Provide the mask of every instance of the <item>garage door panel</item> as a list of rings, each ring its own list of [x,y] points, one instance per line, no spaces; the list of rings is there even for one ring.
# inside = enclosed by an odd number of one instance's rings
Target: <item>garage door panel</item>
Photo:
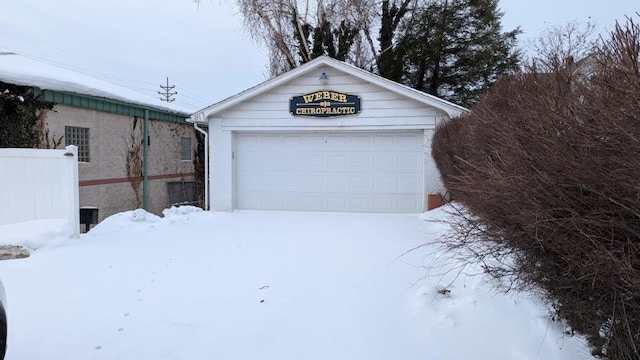
[[[350,177],[350,189],[354,190],[355,191],[367,191],[367,192],[371,191],[371,177],[365,176],[354,176]]]
[[[305,210],[307,209],[315,211],[316,210],[320,211],[320,210],[325,208],[325,202],[326,196],[318,195],[306,195],[305,198],[305,209],[299,209],[301,210]]]
[[[325,180],[327,180],[323,177],[321,176],[315,176],[311,175],[306,177],[306,183],[308,186],[307,190],[312,191],[321,191],[326,189]]]
[[[374,146],[376,149],[380,149],[384,151],[388,150],[388,149],[392,148],[394,140],[394,137],[390,135],[378,135],[374,136]]]
[[[394,178],[390,176],[378,176],[380,177],[375,177],[373,181],[374,183],[373,188],[376,192],[381,193],[393,193],[396,189],[394,185]]]
[[[398,150],[421,150],[422,146],[423,138],[410,135],[400,135],[397,137],[398,145]]]
[[[397,158],[397,166],[398,170],[409,171],[417,171],[420,167],[421,161],[422,159],[417,156],[413,155],[399,155]]]
[[[335,155],[331,155],[327,156],[327,161],[328,169],[331,170],[344,170],[348,169],[348,159],[346,154],[339,154]]]
[[[262,206],[265,208],[282,208],[284,204],[284,199],[280,196],[276,194],[270,193],[272,194],[266,194],[262,196]]]
[[[260,175],[247,175],[242,178],[238,178],[237,181],[237,187],[240,188],[245,189],[249,191],[255,191],[260,189],[259,183],[260,185],[262,176]]]
[[[262,146],[262,140],[260,135],[251,135],[247,134],[236,138],[236,144],[237,148],[241,148],[248,151],[258,149]]]
[[[283,207],[284,203],[283,197],[278,195],[274,192],[255,191],[253,196],[249,198],[243,199],[243,205],[245,209],[273,209]]]
[[[327,187],[329,191],[334,192],[349,192],[350,189],[349,184],[348,178],[345,176],[329,176],[327,179]]]
[[[382,195],[375,198],[373,206],[376,211],[385,211],[385,209],[395,208],[394,207],[394,196],[390,195]]]
[[[296,174],[287,174],[283,176],[283,179],[281,183],[283,187],[279,190],[286,190],[288,189],[300,191],[304,189],[304,178],[302,175]]]
[[[394,169],[394,160],[393,156],[387,155],[377,155],[374,159],[374,167],[378,169],[385,169],[390,170]]]
[[[282,179],[280,176],[276,175],[265,175],[260,179],[260,183],[266,188],[275,190],[279,190],[281,189]]]
[[[332,209],[336,209],[336,211],[347,211],[349,210],[348,201],[348,196],[340,195],[342,196],[328,196],[327,199],[327,206]]]
[[[359,171],[363,169],[369,169],[371,166],[372,161],[370,156],[364,155],[352,155],[350,159],[351,159],[351,169]]]
[[[422,132],[390,132],[384,134],[364,133],[342,134],[236,134],[236,207],[240,209],[336,211],[379,212],[418,212],[422,210],[422,189],[423,185],[422,170]]]
[[[305,139],[303,136],[299,135],[288,135],[283,137],[283,148],[281,149],[297,149],[304,145],[305,143]]]
[[[371,137],[367,135],[358,136],[353,134],[350,138],[349,146],[350,144],[350,150],[366,150],[370,149],[371,145]]]
[[[350,206],[352,210],[350,211],[357,211],[370,212],[372,207],[371,203],[372,201],[371,197],[357,196],[351,196],[350,200]]]
[[[264,135],[261,140],[262,146],[265,147],[272,147],[275,145],[280,145],[283,143],[283,139],[281,136],[275,135]]]
[[[261,165],[261,160],[262,156],[256,155],[247,154],[244,160],[245,164],[243,165],[250,167],[260,167]]]
[[[283,202],[284,206],[286,209],[295,210],[303,210],[304,208],[304,199],[302,196],[293,194],[294,195],[290,195],[286,194],[288,195],[283,196]]]
[[[347,141],[347,137],[344,135],[328,135],[326,138],[326,144],[330,147],[335,151],[342,151],[347,150],[349,146]]]
[[[307,135],[304,137],[305,147],[303,148],[310,150],[318,149],[322,150],[324,148],[325,144],[325,139],[324,135]],[[296,148],[299,149],[301,148]]]
[[[277,196],[263,192],[257,192],[255,197],[247,201],[246,205],[252,209],[265,210],[279,209],[284,208],[288,210],[327,211],[327,207],[333,211],[354,211],[369,212],[374,211],[387,212],[391,209],[395,209],[398,212],[415,212],[415,207],[421,205],[419,201],[413,196],[380,195],[374,196],[369,194],[365,195],[331,194],[326,196],[312,195],[306,194]]]
[[[247,209],[263,209],[262,206],[262,199],[260,198],[255,198],[255,197],[251,199],[245,199],[243,202],[243,206]]]
[[[416,178],[414,177],[398,177],[397,180],[397,187],[398,193],[414,193],[419,190],[419,184]]]
[[[322,155],[315,154],[311,154],[306,157],[305,166],[306,167],[310,169],[325,169],[326,165],[326,157]]]
[[[282,157],[278,156],[274,157],[263,157],[259,160],[261,160],[260,166],[267,169],[270,168],[280,169],[282,166],[284,162]]]
[[[284,156],[283,154],[283,165],[286,167],[290,168],[295,167],[299,167],[303,166],[304,162],[303,157],[299,155],[289,155],[285,154]]]

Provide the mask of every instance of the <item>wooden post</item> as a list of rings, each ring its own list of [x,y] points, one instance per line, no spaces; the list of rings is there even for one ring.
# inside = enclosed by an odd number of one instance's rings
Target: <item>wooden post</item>
[[[428,194],[427,197],[427,211],[434,209],[438,207],[442,206],[443,202],[442,196],[439,194],[434,194],[436,193],[432,194]]]

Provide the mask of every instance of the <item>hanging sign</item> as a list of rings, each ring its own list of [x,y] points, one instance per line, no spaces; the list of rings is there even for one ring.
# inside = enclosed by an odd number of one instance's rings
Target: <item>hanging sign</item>
[[[361,109],[361,100],[359,96],[332,91],[324,90],[292,97],[289,102],[290,113],[294,116],[329,117],[352,115],[358,115]]]

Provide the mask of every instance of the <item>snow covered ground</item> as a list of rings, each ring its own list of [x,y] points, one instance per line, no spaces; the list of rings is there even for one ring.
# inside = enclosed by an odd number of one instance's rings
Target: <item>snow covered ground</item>
[[[139,210],[115,214],[76,240],[56,221],[0,226],[0,244],[25,244],[34,250],[29,258],[0,261],[0,275],[7,291],[10,334],[7,359],[136,359],[189,359],[350,360],[397,359],[589,359],[589,352],[581,338],[564,336],[562,327],[548,319],[548,311],[530,295],[504,295],[494,290],[482,277],[468,277],[453,270],[460,264],[446,262],[437,248],[428,244],[446,226],[425,220],[445,216],[441,209],[420,216],[405,215],[236,211],[232,213],[214,213],[188,207],[166,210],[163,218]]]

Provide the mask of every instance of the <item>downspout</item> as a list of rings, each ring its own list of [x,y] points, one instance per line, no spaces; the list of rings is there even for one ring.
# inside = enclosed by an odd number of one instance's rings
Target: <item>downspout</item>
[[[204,135],[204,141],[205,145],[204,150],[205,150],[204,154],[205,158],[204,165],[204,184],[205,188],[204,201],[204,210],[209,210],[209,163],[208,154],[209,146],[208,137],[208,133],[201,128],[199,126],[197,123],[194,123],[194,128],[198,131]]]
[[[148,210],[148,155],[149,137],[148,132],[149,110],[147,109],[144,110],[143,135],[143,169],[142,167],[143,175],[143,188],[142,203],[143,209]]]

